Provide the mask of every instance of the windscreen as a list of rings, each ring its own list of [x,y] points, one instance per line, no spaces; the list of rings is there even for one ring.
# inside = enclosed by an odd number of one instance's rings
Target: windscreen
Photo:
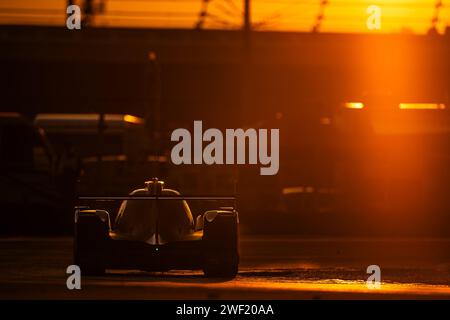
[[[181,241],[188,234],[192,232],[193,226],[193,218],[187,202],[183,200],[125,200],[120,206],[116,221],[115,232],[121,236],[131,240],[142,241],[151,244],[162,244],[175,241]],[[149,195],[145,189],[139,189],[130,194],[134,196],[147,196]],[[172,190],[164,189],[162,196],[175,196],[179,194]]]

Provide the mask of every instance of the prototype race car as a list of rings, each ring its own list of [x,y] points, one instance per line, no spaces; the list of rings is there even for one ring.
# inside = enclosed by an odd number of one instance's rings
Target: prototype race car
[[[84,275],[99,275],[104,273],[106,269],[135,269],[149,271],[188,270],[202,269],[207,277],[234,277],[238,271],[239,256],[238,243],[238,229],[239,221],[237,211],[232,207],[221,208],[217,210],[210,210],[198,216],[195,223],[189,206],[185,199],[202,200],[202,197],[182,197],[178,191],[164,188],[164,182],[155,178],[145,183],[145,188],[135,190],[127,197],[82,197],[81,200],[123,200],[114,223],[111,227],[109,212],[104,210],[75,207],[75,226],[74,261]],[[235,199],[231,197],[222,197],[218,200]]]

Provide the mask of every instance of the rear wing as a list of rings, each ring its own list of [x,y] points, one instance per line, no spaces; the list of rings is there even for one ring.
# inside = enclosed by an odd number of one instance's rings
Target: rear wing
[[[77,200],[105,201],[126,200],[197,200],[212,201],[221,200],[236,201],[236,196],[79,196]]]
[[[87,201],[113,201],[136,200],[176,200],[199,201],[233,201],[232,207],[227,207],[221,206],[221,208],[228,210],[237,210],[237,200],[235,196],[180,196],[159,196],[155,195],[149,196],[133,196],[127,195],[129,196],[79,196],[78,199],[80,201],[84,200]]]

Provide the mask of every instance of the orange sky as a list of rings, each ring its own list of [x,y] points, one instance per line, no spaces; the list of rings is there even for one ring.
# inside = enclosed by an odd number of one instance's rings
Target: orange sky
[[[320,31],[327,32],[404,32],[425,33],[431,25],[436,0],[329,0],[329,4],[324,9],[324,18]],[[95,25],[102,26],[149,27],[184,28],[192,28],[195,24],[202,5],[201,0],[105,0],[107,10],[95,20]],[[252,21],[258,25],[259,30],[281,30],[310,31],[313,25],[320,8],[320,0],[252,0]],[[30,24],[63,25],[65,21],[64,11],[67,0],[0,0],[0,24]],[[208,11],[211,16],[205,20],[205,28],[238,28],[241,22],[242,0],[211,0]],[[382,11],[381,26],[381,31],[369,31],[366,26],[367,12],[367,7],[372,4],[379,5]],[[440,11],[438,29],[442,33],[450,20],[450,0],[443,0],[443,7]]]

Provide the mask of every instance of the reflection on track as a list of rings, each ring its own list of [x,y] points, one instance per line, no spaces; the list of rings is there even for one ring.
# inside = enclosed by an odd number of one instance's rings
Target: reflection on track
[[[244,238],[242,242],[242,260],[238,276],[233,279],[209,279],[204,277],[201,271],[146,272],[133,270],[108,270],[107,275],[100,277],[82,277],[82,290],[67,291],[65,269],[71,262],[72,240],[68,238],[54,239],[0,239],[0,298],[11,298],[114,299],[316,299],[377,298],[439,298],[450,299],[450,242],[446,240],[421,241],[417,240],[399,241],[316,240],[273,238]],[[382,284],[380,289],[369,289],[366,285],[366,267],[373,263],[380,264],[382,273]]]

